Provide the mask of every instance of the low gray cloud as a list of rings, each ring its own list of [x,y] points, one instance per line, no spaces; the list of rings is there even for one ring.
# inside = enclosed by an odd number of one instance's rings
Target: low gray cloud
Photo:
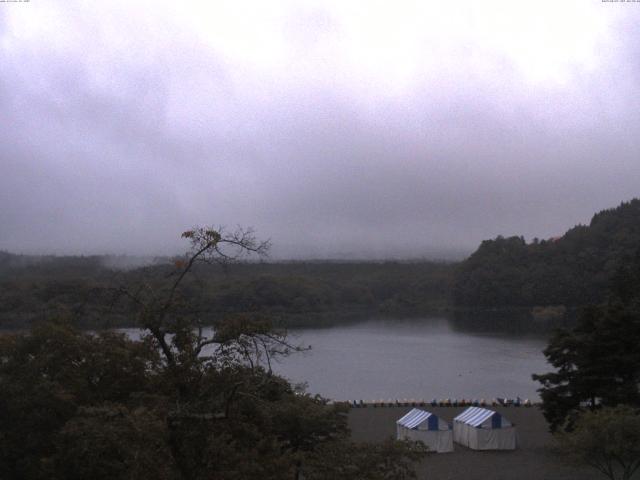
[[[0,204],[0,249],[31,253],[172,253],[182,249],[178,233],[194,224],[253,225],[261,236],[273,239],[275,257],[307,256],[416,257],[472,250],[481,240],[501,234],[546,237],[557,235],[578,222],[587,222],[593,213],[640,194],[640,98],[637,25],[640,7],[596,2],[568,2],[560,8],[549,2],[517,8],[496,2],[462,7],[406,2],[393,6],[344,5],[338,2],[280,2],[268,9],[256,2],[190,4],[110,2],[108,6],[71,1],[53,5],[34,2],[0,5]]]

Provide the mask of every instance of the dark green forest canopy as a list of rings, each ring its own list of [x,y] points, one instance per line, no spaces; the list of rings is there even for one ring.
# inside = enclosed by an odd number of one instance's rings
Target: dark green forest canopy
[[[413,316],[450,311],[454,309],[513,308],[558,305],[576,307],[600,303],[606,298],[611,278],[616,270],[640,245],[640,200],[634,199],[615,208],[597,213],[588,226],[577,225],[560,238],[526,243],[523,237],[501,237],[483,242],[469,258],[460,264],[428,261],[400,262],[266,262],[240,263],[227,268],[217,265],[200,266],[183,288],[192,309],[200,311],[207,322],[229,312],[265,314],[287,326],[324,325],[380,314]],[[131,304],[113,301],[113,288],[145,279],[150,282],[161,281],[173,267],[170,258],[147,259],[103,256],[33,257],[0,252],[0,328],[21,328],[43,319],[49,312],[62,309],[73,314],[77,324],[85,328],[97,328],[130,326]]]
[[[532,376],[543,385],[539,391],[543,404],[543,412],[552,430],[563,429],[572,430],[577,417],[583,410],[600,408],[604,406],[630,405],[636,408],[640,406],[640,311],[640,248],[636,255],[618,269],[611,282],[610,295],[606,303],[584,309],[579,318],[576,327],[570,330],[562,329],[555,332],[544,352],[550,365],[554,367],[555,371]]]
[[[532,243],[526,243],[523,237],[498,237],[494,240],[484,241],[470,257],[459,265],[456,273],[453,291],[454,303],[459,306],[492,307],[542,306],[553,305],[578,306],[600,303],[607,297],[610,281],[616,270],[630,258],[640,246],[640,199],[634,199],[613,209],[605,210],[595,214],[588,226],[579,225],[569,230],[560,238],[545,240],[534,239]]]
[[[213,321],[226,313],[254,313],[265,314],[288,325],[325,324],[372,314],[417,314],[439,312],[449,307],[454,264],[421,261],[417,262],[319,262],[238,263],[226,268],[219,265],[197,265],[194,276],[185,282],[183,292],[189,300],[189,308],[200,311],[206,321]],[[147,282],[161,282],[173,267],[170,259],[157,259],[157,264],[120,272],[109,267],[108,257],[50,257],[38,258],[6,254],[0,254],[0,326],[7,328],[20,328],[42,319],[50,312],[61,309],[72,312],[78,325],[88,328],[131,326],[131,305],[124,301],[114,303],[113,289],[121,285],[133,284],[143,279]]]
[[[258,365],[255,351],[241,358],[236,353],[248,335],[264,341],[263,331],[246,329],[220,340],[214,354],[197,358],[190,354],[194,339],[180,347],[175,342],[176,361],[169,365],[150,334],[139,341],[130,340],[123,334],[106,331],[94,334],[77,330],[62,318],[38,326],[27,333],[0,335],[0,478],[40,480],[61,479],[141,479],[204,480],[215,478],[232,480],[302,478],[296,473],[304,469],[304,478],[328,480],[334,478],[360,480],[413,478],[412,463],[423,456],[422,448],[408,443],[355,444],[350,441],[346,421],[346,405],[330,405],[322,398],[304,393],[276,375]]]

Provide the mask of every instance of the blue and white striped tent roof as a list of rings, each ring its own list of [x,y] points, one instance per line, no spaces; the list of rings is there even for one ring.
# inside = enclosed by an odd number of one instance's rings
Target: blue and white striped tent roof
[[[414,408],[396,422],[399,425],[411,429],[416,429],[426,422],[428,430],[439,430],[446,426],[448,430],[448,425],[444,422],[440,422],[438,417],[430,412]]]
[[[495,428],[511,427],[511,423],[499,413],[494,411],[479,407],[470,407],[454,418],[454,421],[463,423],[475,427],[479,427],[486,423],[486,427]],[[491,425],[487,422],[491,418]]]

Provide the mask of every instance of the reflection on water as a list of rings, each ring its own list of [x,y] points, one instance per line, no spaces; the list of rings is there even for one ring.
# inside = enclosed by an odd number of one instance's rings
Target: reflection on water
[[[376,320],[326,329],[298,329],[290,332],[300,344],[313,346],[311,351],[284,359],[274,367],[278,372],[295,382],[307,381],[310,391],[333,399],[446,398],[473,398],[516,397],[536,399],[538,384],[531,380],[531,374],[546,372],[550,368],[541,352],[546,344],[546,335],[489,327],[489,322],[474,330],[464,327],[465,321],[458,319],[430,318],[408,320],[390,319]]]
[[[541,320],[533,318],[530,308],[518,310],[510,309],[492,311],[488,310],[478,311],[479,310],[459,311],[452,313],[449,319],[449,323],[454,330],[462,332],[485,332],[500,335],[504,334],[517,336],[526,335],[537,335],[547,338],[552,331],[557,328],[570,328],[576,324],[576,312],[572,310],[567,310],[562,318]]]

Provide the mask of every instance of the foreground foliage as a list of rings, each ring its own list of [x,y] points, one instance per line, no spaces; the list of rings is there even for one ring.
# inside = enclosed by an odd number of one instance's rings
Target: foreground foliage
[[[607,407],[597,411],[586,412],[579,417],[572,432],[558,435],[562,451],[578,462],[589,465],[599,471],[611,480],[629,480],[640,467],[640,412],[627,406]]]
[[[557,371],[532,377],[543,384],[539,391],[543,402],[543,410],[552,430],[572,428],[576,415],[585,410],[596,409],[602,406],[615,406],[621,404],[640,407],[640,309],[640,249],[633,258],[629,258],[618,270],[613,280],[610,298],[605,305],[587,308],[580,318],[578,325],[573,330],[560,330],[552,338],[544,353],[550,363]]]
[[[30,332],[0,336],[0,479],[120,479],[223,480],[300,478],[395,479],[415,478],[412,466],[424,453],[419,445],[400,442],[371,445],[349,442],[345,406],[328,404],[324,399],[306,393],[270,371],[272,358],[301,349],[289,343],[285,332],[275,330],[265,318],[233,315],[217,323],[213,334],[205,335],[198,309],[191,308],[185,280],[197,262],[229,262],[248,252],[261,253],[267,245],[256,241],[250,231],[237,231],[227,235],[219,230],[202,228],[183,233],[193,247],[162,286],[151,286],[144,282],[119,288],[120,297],[135,305],[143,335],[138,342],[114,332],[87,333],[76,330],[66,318],[41,324]]]

